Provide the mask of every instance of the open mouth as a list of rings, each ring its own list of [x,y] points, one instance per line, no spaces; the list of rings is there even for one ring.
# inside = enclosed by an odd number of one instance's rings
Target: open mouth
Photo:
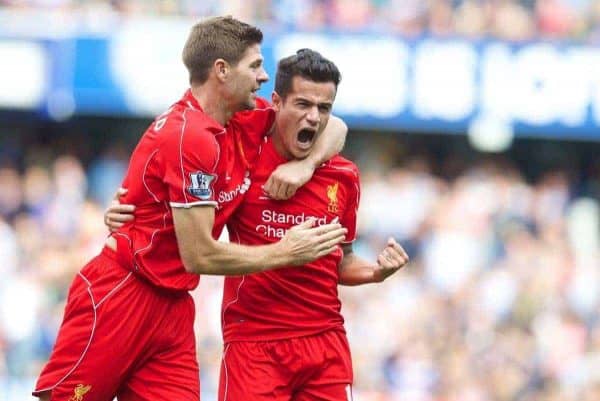
[[[297,141],[300,146],[300,147],[305,148],[310,147],[315,137],[316,131],[312,129],[308,128],[303,128],[305,129],[300,130],[297,135]]]

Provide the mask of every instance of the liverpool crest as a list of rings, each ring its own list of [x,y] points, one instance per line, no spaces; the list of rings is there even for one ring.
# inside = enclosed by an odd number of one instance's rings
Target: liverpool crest
[[[327,186],[327,196],[329,200],[328,209],[329,212],[333,213],[337,213],[338,211],[338,203],[337,194],[339,186],[339,182],[335,182],[337,183]]]
[[[69,401],[83,401],[83,398],[85,394],[89,392],[92,386],[88,385],[78,384],[74,389],[74,394],[69,399]]]

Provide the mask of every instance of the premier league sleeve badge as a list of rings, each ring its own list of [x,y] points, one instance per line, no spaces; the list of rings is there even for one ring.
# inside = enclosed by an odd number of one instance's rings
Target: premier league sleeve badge
[[[195,173],[190,173],[190,181],[191,185],[187,189],[188,193],[193,196],[199,199],[204,200],[210,200],[213,195],[212,187],[212,183],[216,177],[216,175],[209,174],[201,172],[197,172]]]

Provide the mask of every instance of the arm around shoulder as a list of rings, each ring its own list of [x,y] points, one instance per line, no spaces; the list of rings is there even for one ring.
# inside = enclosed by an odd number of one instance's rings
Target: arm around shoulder
[[[187,208],[173,208],[173,218],[179,251],[184,266],[188,272],[199,274],[236,275],[260,271],[266,267],[269,261],[274,261],[281,264],[286,264],[290,262],[283,254],[280,243],[264,246],[254,252],[247,250],[240,251],[236,244],[230,244],[219,242],[212,237],[212,230],[215,210],[213,206],[204,205]]]

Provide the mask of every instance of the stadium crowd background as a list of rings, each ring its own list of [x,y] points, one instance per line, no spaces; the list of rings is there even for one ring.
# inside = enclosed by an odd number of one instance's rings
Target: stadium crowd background
[[[265,26],[304,30],[317,30],[330,29],[346,31],[358,31],[393,32],[409,36],[425,34],[440,36],[457,35],[471,38],[490,37],[507,40],[524,41],[536,39],[564,39],[600,43],[600,1],[596,0],[201,0],[113,0],[109,1],[91,0],[0,0],[0,6],[13,11],[24,11],[65,13],[75,17],[88,17],[96,19],[112,15],[129,16],[147,15],[170,16],[194,16],[232,14],[244,20]]]
[[[362,195],[357,253],[373,259],[389,234],[395,236],[412,256],[409,266],[382,284],[339,289],[355,363],[355,401],[600,401],[600,142],[516,140],[511,150],[499,155],[481,154],[470,147],[463,136],[351,131],[345,153],[362,168]],[[36,121],[27,115],[1,112],[0,145],[0,401],[25,400],[50,350],[62,316],[66,291],[75,272],[101,248],[106,232],[102,222],[102,212],[122,178],[128,155],[148,120],[77,117],[65,122]],[[245,20],[305,29],[338,28],[343,30],[390,29],[405,34],[488,36],[513,40],[555,38],[595,43],[600,40],[600,1],[570,0],[504,1],[349,1],[266,1],[2,1],[0,10],[76,13],[100,9],[125,15],[141,13],[199,15],[228,12]],[[221,279],[206,276],[194,295],[197,307],[197,335],[204,400],[215,400],[221,349],[220,323]]]

